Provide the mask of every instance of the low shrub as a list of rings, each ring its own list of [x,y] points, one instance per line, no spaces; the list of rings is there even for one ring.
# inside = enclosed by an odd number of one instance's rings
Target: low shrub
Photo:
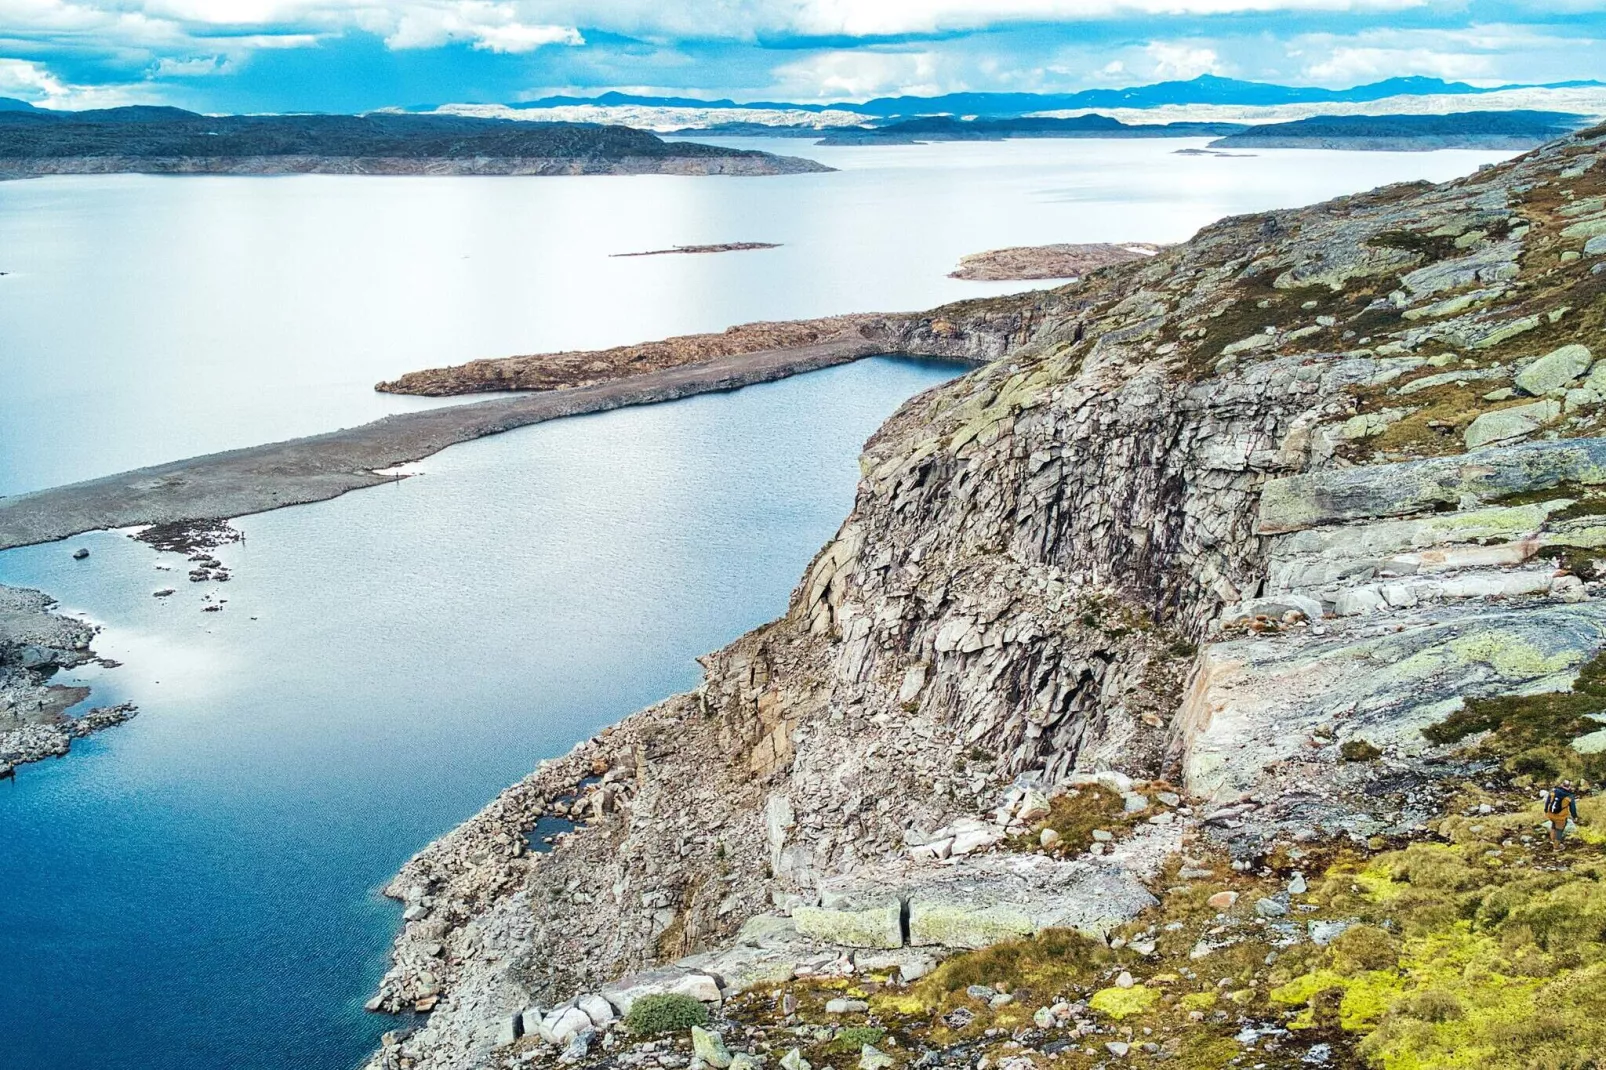
[[[635,1001],[625,1019],[625,1024],[634,1034],[647,1035],[685,1031],[695,1026],[705,1026],[709,1019],[707,1010],[701,1002],[694,998],[683,994],[655,994],[645,996]]]

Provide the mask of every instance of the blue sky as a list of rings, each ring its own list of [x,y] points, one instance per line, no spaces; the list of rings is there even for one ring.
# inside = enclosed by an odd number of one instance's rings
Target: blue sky
[[[701,96],[812,101],[968,90],[1068,90],[1215,74],[1259,80],[1338,87],[1413,73],[1481,83],[1606,78],[1606,0],[741,0],[199,0],[0,0],[0,93],[59,108],[162,102],[209,111],[356,110],[385,106],[466,101],[517,101],[557,92],[588,94],[611,88]]]

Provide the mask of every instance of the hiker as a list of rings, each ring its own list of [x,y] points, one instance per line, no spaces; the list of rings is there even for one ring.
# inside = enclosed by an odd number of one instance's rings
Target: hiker
[[[1549,789],[1541,794],[1545,813],[1550,825],[1549,837],[1554,845],[1561,846],[1565,837],[1569,820],[1576,822],[1578,818],[1577,801],[1577,793],[1571,780],[1563,780],[1559,786]]]

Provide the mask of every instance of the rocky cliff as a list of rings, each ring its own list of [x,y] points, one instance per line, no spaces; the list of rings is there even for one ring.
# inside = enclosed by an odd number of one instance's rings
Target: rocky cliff
[[[1606,773],[1588,717],[1606,625],[1595,558],[1606,543],[1606,361],[1606,129],[1593,129],[1450,184],[1393,186],[1314,207],[1225,220],[1150,258],[1096,272],[1074,287],[899,321],[899,344],[985,351],[992,363],[909,402],[866,445],[855,510],[801,578],[785,617],[704,658],[704,682],[545,765],[408,864],[389,890],[408,910],[376,1007],[430,1015],[388,1039],[373,1065],[451,1068],[549,1061],[682,1067],[675,1042],[643,1042],[612,1020],[645,992],[682,991],[718,1008],[725,1037],[758,1056],[798,1046],[786,1065],[860,1049],[865,1070],[893,1065],[1185,1057],[1184,1066],[1346,1064],[1453,1066],[1448,1053],[1538,1051],[1515,1023],[1606,969],[1601,928],[1551,938],[1545,895],[1596,903],[1606,858],[1595,835],[1560,869],[1540,855],[1531,798],[1543,779]],[[1547,1058],[1560,1065],[1599,1039],[1552,1020]],[[1442,956],[1476,958],[1478,968],[1446,975]],[[1548,866],[1548,885],[1519,884],[1530,866]]]

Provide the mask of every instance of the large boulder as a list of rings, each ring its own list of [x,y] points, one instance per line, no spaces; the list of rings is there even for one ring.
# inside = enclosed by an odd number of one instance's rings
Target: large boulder
[[[1561,414],[1561,404],[1555,400],[1548,399],[1484,413],[1473,420],[1464,433],[1465,446],[1470,450],[1531,434]]]
[[[1593,355],[1585,345],[1573,344],[1561,347],[1536,359],[1518,372],[1514,378],[1516,385],[1529,394],[1537,397],[1564,391],[1566,387],[1589,369]]]
[[[884,949],[897,948],[903,946],[902,901],[894,896],[874,899],[844,899],[831,906],[800,906],[793,908],[792,917],[799,933],[829,943],[847,947]]]
[[[975,949],[1034,934],[1038,928],[1032,916],[1019,906],[976,899],[967,896],[935,891],[917,894],[909,900],[910,943],[916,946],[940,946],[952,948]]]

